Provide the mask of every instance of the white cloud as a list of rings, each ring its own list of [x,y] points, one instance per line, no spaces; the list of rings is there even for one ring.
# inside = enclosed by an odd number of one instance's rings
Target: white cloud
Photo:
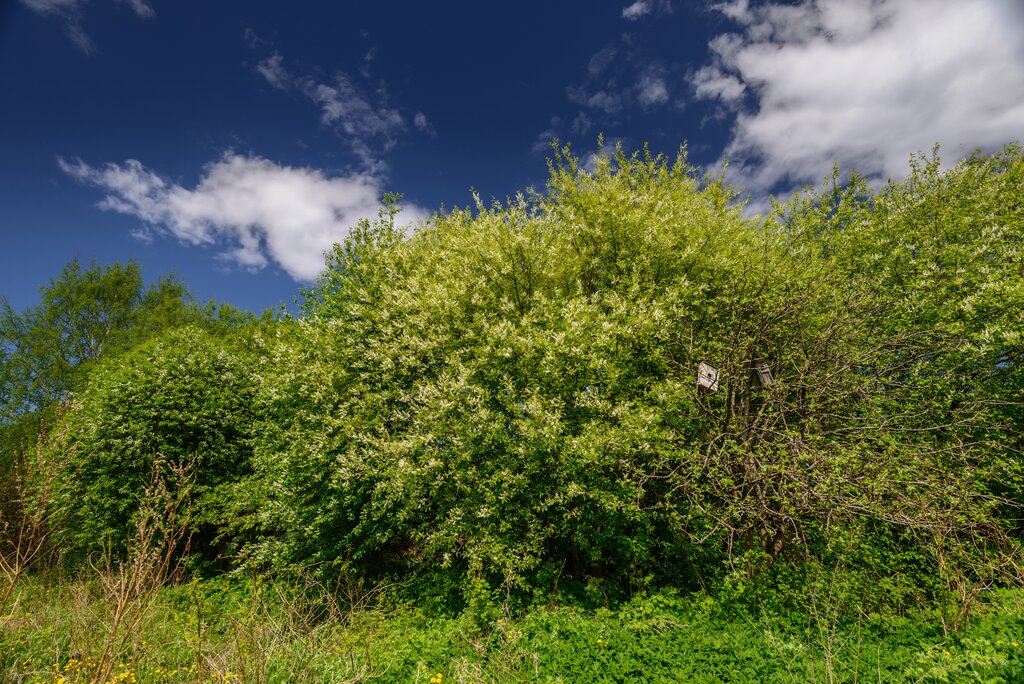
[[[343,239],[360,218],[375,218],[381,205],[382,181],[378,176],[362,172],[332,178],[315,169],[282,166],[263,158],[229,154],[206,166],[198,183],[191,189],[168,181],[135,160],[96,168],[81,161],[58,160],[61,168],[78,181],[99,187],[107,194],[98,207],[139,218],[148,228],[142,235],[167,234],[191,245],[220,245],[223,258],[247,269],[259,270],[273,261],[297,280],[310,282],[324,269],[324,252]],[[402,223],[415,223],[428,215],[418,207],[407,205],[399,216]]]
[[[619,51],[615,44],[608,44],[592,56],[588,63],[588,72],[591,77],[596,77],[613,63]]]
[[[665,81],[659,76],[652,74],[644,74],[637,85],[638,97],[640,104],[646,108],[666,103],[669,99],[669,94]]]
[[[1011,0],[804,0],[794,4],[752,4],[745,0],[735,0],[716,8],[742,26],[742,34],[724,34],[711,41],[712,62],[694,73],[690,80],[698,97],[717,100],[736,111],[735,127],[726,152],[739,181],[755,193],[817,181],[828,174],[835,162],[876,177],[901,177],[913,152],[930,150],[936,142],[959,152],[995,148],[1024,135],[1024,7]]]
[[[252,49],[260,49],[273,47],[273,42],[258,35],[252,27],[245,27],[243,34],[243,38],[247,46]]]
[[[558,139],[563,123],[560,117],[555,116],[550,119],[548,128],[539,133],[532,144],[531,151],[536,156],[543,156],[549,153],[552,141]]]
[[[23,4],[33,11],[43,16],[54,17],[63,22],[65,35],[85,54],[89,55],[95,52],[95,45],[85,32],[82,23],[82,17],[81,6],[85,0],[22,0]]]
[[[623,33],[616,39],[607,43],[587,60],[586,70],[579,82],[566,88],[567,99],[578,108],[564,117],[552,117],[550,125],[535,138],[532,147],[533,154],[539,155],[547,151],[550,139],[560,137],[576,141],[596,130],[614,134],[630,113],[640,108],[645,112],[670,103],[677,109],[682,109],[686,104],[673,89],[673,85],[684,81],[685,73],[680,65],[651,58],[634,33]],[[666,0],[649,0],[647,4],[653,13],[671,13],[672,5]]]
[[[602,89],[595,92],[588,92],[586,88],[570,86],[567,90],[568,99],[575,104],[609,114],[617,113],[623,110],[628,102],[628,92]]]
[[[584,135],[588,133],[592,127],[593,123],[589,116],[584,112],[579,112],[572,122],[570,130],[574,134],[578,136]]]
[[[371,103],[370,98],[352,83],[347,74],[339,72],[336,76],[333,84],[320,83],[311,78],[302,79],[301,84],[309,97],[320,105],[323,123],[338,126],[350,135],[358,137],[368,137],[381,136],[390,142],[393,134],[405,129],[405,122],[401,114],[395,109]]]
[[[147,0],[118,0],[118,2],[122,2],[129,5],[134,12],[141,18],[151,18],[155,16],[155,12]]]
[[[354,84],[347,74],[339,72],[332,83],[321,83],[311,77],[301,78],[297,83],[302,92],[321,108],[321,123],[334,129],[352,148],[368,169],[378,168],[379,163],[379,151],[391,149],[396,143],[398,134],[406,130],[407,126],[404,118],[398,110],[387,106],[386,95],[378,91],[376,101]]]
[[[82,0],[22,0],[23,4],[34,11],[41,14],[48,14],[76,9],[81,4]]]
[[[83,23],[82,8],[88,0],[21,0],[22,4],[40,15],[58,18],[64,25],[64,30],[69,39],[86,55],[94,54],[96,48],[94,43],[84,30]],[[116,0],[128,4],[139,17],[148,18],[155,16],[155,12],[150,5],[148,0]]]
[[[255,69],[272,87],[282,90],[286,90],[290,88],[291,84],[291,77],[283,66],[283,56],[276,52],[269,57],[261,61],[256,65]]]
[[[649,0],[637,0],[622,10],[622,17],[628,20],[636,20],[645,15],[649,14],[652,10]]]
[[[325,80],[310,75],[298,76],[285,69],[283,56],[276,52],[258,63],[253,69],[276,89],[285,91],[293,89],[318,106],[322,125],[332,129],[348,144],[367,170],[379,172],[385,168],[380,155],[397,144],[398,136],[410,129],[406,119],[400,110],[389,105],[386,85],[381,81],[373,91],[359,85],[345,72],[337,72],[332,80]],[[412,123],[416,130],[435,136],[434,130],[424,114],[417,112]]]
[[[671,0],[637,0],[623,9],[621,13],[622,18],[631,21],[635,21],[645,16],[652,14],[667,14],[671,13],[673,9]]]
[[[586,132],[593,123],[606,129],[618,124],[622,114],[638,105],[646,110],[668,103],[673,98],[669,85],[682,79],[681,69],[676,65],[649,58],[636,43],[634,34],[627,33],[605,45],[588,59],[586,72],[580,83],[566,87],[567,100],[581,108],[577,118],[582,125],[572,127]],[[648,4],[653,12],[671,12],[672,8],[668,2],[651,0]],[[676,106],[682,106],[681,100]]]
[[[431,136],[436,136],[436,132],[432,124],[423,112],[417,111],[414,116],[413,121],[414,127],[418,130]]]
[[[719,99],[728,104],[734,104],[743,97],[746,87],[737,77],[723,72],[718,66],[705,66],[698,70],[691,80],[698,98],[707,99]]]
[[[588,172],[593,173],[597,170],[599,162],[603,159],[612,159],[621,148],[624,153],[628,154],[631,144],[628,138],[614,137],[602,141],[600,148],[580,155],[584,162],[582,168]]]

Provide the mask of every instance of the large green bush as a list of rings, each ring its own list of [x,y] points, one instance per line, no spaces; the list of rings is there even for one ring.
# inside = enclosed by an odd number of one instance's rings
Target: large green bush
[[[718,177],[700,177],[685,161],[617,154],[586,170],[568,153],[555,156],[546,193],[438,215],[408,235],[393,225],[393,212],[360,226],[328,256],[328,270],[307,297],[303,320],[263,336],[267,364],[258,390],[269,419],[255,444],[263,529],[275,531],[250,548],[253,557],[270,563],[340,564],[371,576],[413,579],[415,590],[485,605],[575,587],[597,596],[654,584],[697,586],[756,574],[769,567],[820,565],[848,570],[872,603],[897,606],[950,592],[966,595],[1005,573],[1016,553],[998,508],[1018,495],[1019,397],[1022,351],[1021,152],[1013,146],[994,158],[975,157],[946,172],[935,162],[919,162],[909,180],[876,191],[857,178],[798,197],[762,219],[745,218],[735,195]],[[717,393],[699,393],[694,372],[702,360],[722,371]],[[776,381],[764,389],[752,382],[749,363],[766,358]]]
[[[230,531],[239,527],[233,512],[247,504],[241,487],[251,471],[251,437],[256,416],[250,357],[236,344],[191,325],[159,336],[93,369],[86,387],[72,399],[72,410],[65,415],[67,433],[51,457],[63,461],[63,469],[57,480],[54,507],[61,540],[67,553],[76,558],[108,548],[121,553],[130,533],[133,517],[152,482],[161,480],[172,487],[188,487],[185,510],[179,512],[192,535],[193,547],[211,560],[230,549]]]
[[[185,489],[184,518],[199,558],[236,567],[303,567],[398,583],[406,595],[490,617],[498,605],[546,601],[554,594],[574,594],[592,605],[656,587],[715,588],[741,602],[797,603],[827,583],[833,603],[882,612],[915,604],[960,606],[945,618],[958,625],[980,590],[1018,575],[1024,370],[1024,155],[1014,146],[943,169],[937,159],[915,158],[909,179],[875,188],[862,178],[834,178],[755,218],[720,177],[699,175],[684,159],[618,154],[585,167],[567,151],[554,156],[546,191],[440,214],[409,231],[395,225],[394,197],[375,222],[363,222],[327,256],[327,267],[295,319],[272,321],[202,313],[202,325],[140,335],[89,361],[57,396],[70,396],[47,447],[58,472],[52,502],[58,542],[70,558],[125,546],[138,505],[155,477]],[[701,392],[695,380],[701,361],[721,371],[717,392]],[[769,365],[774,381],[763,387],[750,372],[755,359]]]

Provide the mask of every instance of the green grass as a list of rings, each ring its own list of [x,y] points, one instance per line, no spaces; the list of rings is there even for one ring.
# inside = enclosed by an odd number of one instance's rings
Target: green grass
[[[726,605],[704,594],[682,596],[669,592],[640,596],[613,609],[586,610],[568,606],[538,606],[519,616],[506,616],[483,624],[469,616],[435,616],[413,607],[389,604],[385,596],[376,608],[335,601],[315,587],[224,578],[164,588],[156,597],[112,664],[109,682],[330,682],[357,681],[404,682],[758,682],[1024,682],[1024,591],[997,593],[960,632],[945,636],[938,618],[928,613],[898,617],[864,616],[821,622],[797,611],[784,615]],[[98,583],[31,579],[21,584],[17,609],[0,627],[0,676],[4,682],[84,682],[92,680],[111,615]]]

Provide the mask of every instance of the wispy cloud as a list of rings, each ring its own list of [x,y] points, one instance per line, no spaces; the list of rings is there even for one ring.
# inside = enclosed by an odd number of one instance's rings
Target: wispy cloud
[[[741,32],[721,35],[711,41],[712,62],[695,71],[690,81],[697,97],[708,99],[736,115],[732,138],[725,152],[740,183],[757,193],[818,181],[829,173],[834,162],[880,178],[903,175],[909,155],[938,143],[962,151],[998,147],[1024,135],[1024,5],[1004,0],[902,0],[896,3],[873,0],[803,0],[794,4],[762,3],[734,0],[715,8],[740,25]]]
[[[602,123],[609,123],[617,115],[638,104],[645,109],[666,105],[672,98],[671,86],[673,69],[658,60],[643,56],[636,48],[633,34],[625,34],[618,39],[604,46],[588,60],[586,74],[581,83],[567,87],[566,92],[569,101],[594,115],[604,115],[605,119]]]
[[[96,48],[94,43],[85,31],[83,25],[83,13],[82,9],[88,0],[20,0],[24,5],[33,11],[41,15],[55,18],[63,23],[65,33],[72,42],[86,55],[94,54]],[[117,2],[127,4],[140,18],[151,18],[156,15],[148,0],[117,0]]]
[[[82,0],[22,0],[23,4],[33,10],[41,14],[49,14],[76,9],[81,4]]]
[[[436,136],[436,131],[431,123],[423,112],[417,111],[413,118],[414,127],[418,130],[431,136]]]
[[[549,126],[538,134],[535,138],[530,151],[536,156],[544,156],[550,151],[552,141],[557,139],[560,135],[563,127],[563,123],[560,117],[554,116],[549,121]]]
[[[651,12],[651,3],[647,0],[636,0],[636,1],[622,10],[622,17],[628,20],[635,20]]]
[[[316,169],[283,166],[263,158],[228,154],[207,166],[193,189],[171,182],[134,160],[97,167],[78,160],[58,160],[60,168],[78,181],[100,188],[106,194],[98,206],[102,209],[136,217],[145,225],[139,236],[151,239],[155,235],[167,235],[192,245],[221,247],[221,258],[246,269],[259,270],[274,262],[298,281],[311,282],[324,268],[324,252],[340,241],[360,219],[376,217],[383,188],[381,178],[367,172],[331,177]],[[411,205],[404,207],[399,220],[412,224],[428,216],[422,209]]]
[[[81,8],[84,0],[22,0],[23,4],[33,11],[44,16],[55,18],[63,24],[65,34],[84,54],[89,55],[95,53],[95,46],[93,42],[85,32],[82,23],[83,19]]]
[[[269,57],[261,61],[256,65],[255,69],[271,86],[280,90],[288,90],[291,86],[291,78],[283,66],[283,56],[276,52]]]
[[[607,114],[615,114],[624,110],[631,100],[631,96],[628,87],[623,87],[614,82],[609,82],[605,87],[593,91],[581,86],[571,86],[566,90],[569,101],[586,108]]]
[[[664,79],[656,73],[650,72],[641,76],[640,81],[636,84],[638,102],[644,107],[648,108],[662,105],[668,102],[670,98],[668,88]]]
[[[691,80],[696,96],[701,99],[718,99],[730,106],[735,105],[743,96],[746,91],[746,86],[740,79],[717,66],[704,66],[697,70]]]
[[[583,168],[587,171],[592,173],[597,170],[600,159],[607,159],[615,156],[619,149],[628,154],[631,147],[631,141],[626,138],[615,137],[602,140],[599,148],[586,152],[580,155],[583,160]]]
[[[296,74],[285,67],[282,54],[275,52],[255,65],[255,71],[277,90],[296,92],[319,107],[321,123],[335,132],[359,158],[366,169],[377,172],[383,169],[382,154],[394,147],[400,135],[409,130],[410,125],[406,116],[397,108],[390,105],[386,84],[379,80],[373,89],[362,85],[346,72],[338,71],[330,80],[311,74]],[[417,111],[412,117],[412,126],[417,130],[432,136],[436,133],[425,114]],[[250,44],[256,37],[247,35]]]
[[[631,21],[635,21],[645,16],[653,14],[663,14],[672,12],[672,4],[670,0],[637,0],[623,9],[621,13],[622,18]]]
[[[147,0],[116,0],[129,5],[132,10],[141,18],[151,18],[155,16],[155,12],[154,10]]]
[[[638,108],[648,111],[671,105],[680,109],[685,105],[677,84],[685,84],[685,71],[681,66],[664,62],[646,53],[634,33],[626,33],[606,44],[589,58],[581,81],[566,88],[568,102],[578,107],[576,112],[564,117],[556,116],[551,119],[548,127],[537,136],[532,147],[534,155],[546,151],[549,139],[569,134],[579,137],[589,134],[595,127],[609,133],[632,111]],[[645,0],[634,5],[642,5],[652,12],[667,12],[672,10],[670,3]]]

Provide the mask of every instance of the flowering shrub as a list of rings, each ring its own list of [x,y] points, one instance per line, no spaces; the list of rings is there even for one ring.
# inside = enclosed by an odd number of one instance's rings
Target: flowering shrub
[[[717,178],[699,178],[686,163],[639,155],[599,159],[590,171],[568,154],[555,157],[546,193],[439,215],[409,235],[394,226],[391,212],[360,226],[328,256],[328,269],[307,297],[303,320],[262,340],[271,358],[258,389],[268,419],[255,444],[263,526],[277,532],[250,548],[255,557],[278,563],[343,565],[365,575],[408,580],[420,596],[454,597],[485,619],[501,601],[529,600],[560,588],[599,597],[654,584],[697,586],[734,580],[738,587],[765,569],[809,562],[848,568],[860,594],[890,607],[941,594],[969,598],[978,586],[1005,574],[1016,552],[996,507],[1020,490],[1009,401],[1021,377],[1021,226],[1008,207],[1020,206],[1021,154],[1012,147],[995,158],[975,158],[945,173],[936,162],[918,162],[910,179],[876,193],[860,178],[797,198],[763,219],[745,219],[733,192]],[[720,370],[720,387],[713,393],[698,392],[694,373],[702,360]],[[755,382],[749,369],[756,358],[770,369],[770,383]],[[1004,499],[988,496],[997,479]]]

